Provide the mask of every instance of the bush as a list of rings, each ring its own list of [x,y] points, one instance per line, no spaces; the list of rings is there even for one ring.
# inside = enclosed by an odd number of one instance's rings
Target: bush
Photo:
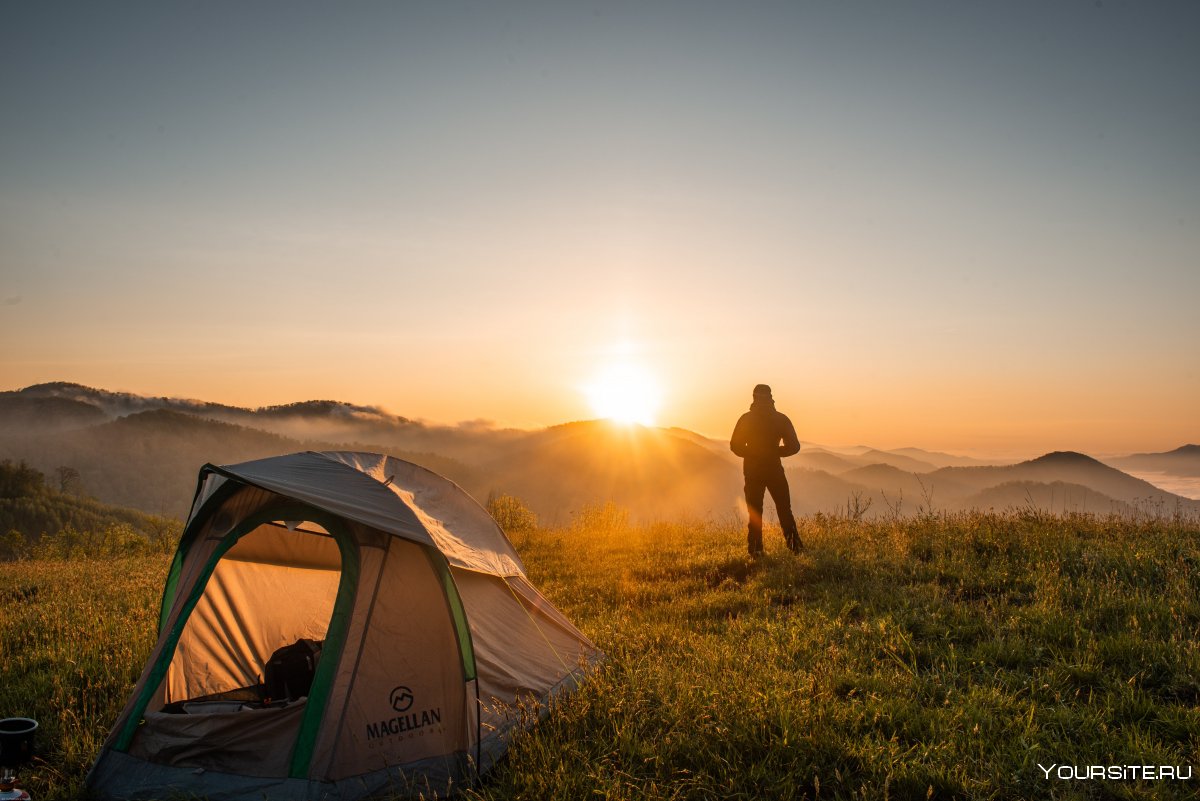
[[[538,527],[538,519],[536,514],[526,506],[522,500],[512,495],[490,493],[485,506],[488,512],[505,533],[526,532]]]

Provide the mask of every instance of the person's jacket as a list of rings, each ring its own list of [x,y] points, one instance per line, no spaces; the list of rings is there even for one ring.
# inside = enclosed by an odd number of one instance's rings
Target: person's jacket
[[[787,416],[775,410],[773,402],[754,401],[750,410],[739,418],[730,441],[730,448],[737,455],[745,459],[744,465],[745,469],[781,467],[781,458],[798,453],[801,447],[793,425]]]

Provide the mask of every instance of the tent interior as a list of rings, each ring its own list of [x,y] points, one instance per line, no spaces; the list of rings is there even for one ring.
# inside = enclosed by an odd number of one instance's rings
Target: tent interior
[[[146,708],[145,723],[130,752],[145,759],[262,775],[287,775],[290,749],[263,749],[263,742],[294,742],[303,721],[307,697],[272,699],[264,696],[267,663],[278,650],[305,638],[320,644],[327,637],[343,576],[341,551],[331,531],[313,520],[266,519],[248,529],[220,556],[185,623],[164,678]]]
[[[310,520],[270,520],[245,533],[218,561],[199,600],[189,617],[168,670],[160,708],[169,705],[178,710],[179,704],[194,699],[259,700],[246,695],[261,685],[267,662],[275,651],[302,638],[320,642],[326,638],[342,574],[340,552],[335,540],[323,526]],[[204,707],[191,704],[181,711],[200,712]]]

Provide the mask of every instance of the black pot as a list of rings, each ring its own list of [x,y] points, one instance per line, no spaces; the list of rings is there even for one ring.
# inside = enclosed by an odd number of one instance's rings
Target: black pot
[[[0,765],[14,767],[29,761],[32,757],[34,734],[39,725],[34,719],[15,717],[0,720]]]

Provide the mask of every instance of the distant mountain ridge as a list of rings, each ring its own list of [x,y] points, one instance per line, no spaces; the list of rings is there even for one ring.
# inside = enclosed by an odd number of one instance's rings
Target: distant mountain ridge
[[[1170,475],[1200,478],[1200,445],[1189,444],[1164,453],[1139,453],[1107,460],[1109,464],[1123,470],[1165,473]]]
[[[481,501],[494,492],[518,495],[548,523],[563,523],[586,505],[612,500],[642,519],[721,516],[739,513],[742,483],[740,463],[725,443],[684,429],[617,425],[603,421],[574,422],[531,431],[471,426],[433,426],[376,407],[323,399],[249,409],[195,400],[147,397],[57,382],[0,393],[0,458],[23,459],[48,475],[64,464],[78,470],[84,491],[103,501],[181,517],[190,505],[197,469],[206,462],[231,463],[299,450],[356,449],[388,452],[445,474]],[[876,514],[1035,506],[1056,511],[1122,512],[1146,506],[1200,512],[1200,503],[1177,496],[1082,453],[1056,452],[1016,464],[996,464],[914,448],[885,451],[863,446],[841,450],[808,445],[786,461],[796,513],[836,512],[855,498]],[[1164,457],[1187,466],[1200,449],[1192,444],[1166,454],[1138,454],[1122,458]]]
[[[246,408],[198,400],[167,397],[148,397],[125,392],[114,392],[69,382],[49,382],[11,391],[0,392],[0,412],[9,404],[34,401],[71,403],[79,407],[91,407],[110,417],[119,417],[140,412],[162,409],[209,416],[215,419],[265,417],[334,418],[380,421],[398,425],[411,424],[410,420],[387,413],[378,407],[357,405],[334,400],[313,400],[253,408]]]
[[[109,417],[116,417],[156,409],[175,409],[192,412],[206,411],[214,413],[244,411],[230,406],[204,401],[162,397],[149,397],[130,393],[105,390],[70,382],[49,382],[30,386],[19,390],[0,392],[0,409],[13,398],[38,399],[56,399],[94,407]]]
[[[886,452],[916,459],[923,462],[936,465],[937,467],[960,466],[982,466],[996,463],[994,461],[925,450],[920,448],[910,447],[891,449]]]
[[[1128,505],[1159,503],[1172,503],[1178,499],[1188,505],[1195,503],[1163,491],[1143,480],[1132,477],[1089,456],[1076,452],[1053,452],[1015,465],[991,467],[945,468],[932,475],[950,476],[953,480],[975,487],[979,492],[1006,483],[1019,482],[1051,485],[1057,482],[1084,487],[1113,501]]]

